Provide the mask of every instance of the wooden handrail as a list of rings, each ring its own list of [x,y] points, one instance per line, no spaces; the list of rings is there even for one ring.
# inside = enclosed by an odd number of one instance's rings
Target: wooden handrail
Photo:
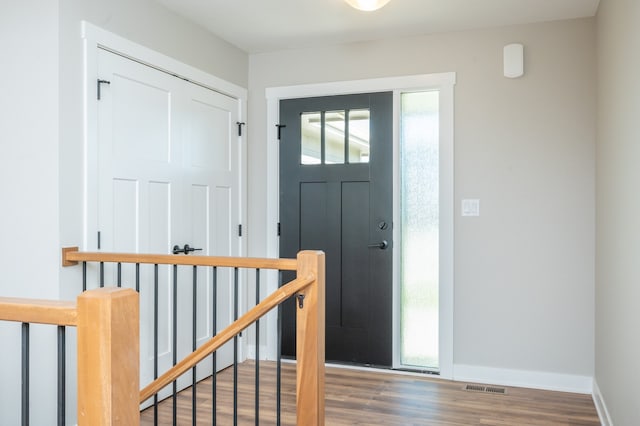
[[[62,266],[71,266],[83,261],[125,263],[156,264],[199,266],[212,266],[265,269],[284,270],[295,271],[297,267],[296,259],[253,258],[241,257],[204,256],[184,255],[147,254],[125,253],[81,252],[79,252],[77,247],[68,247],[62,249]]]
[[[20,322],[68,326],[77,326],[77,316],[76,303],[63,301],[45,300],[0,297],[0,320]]]
[[[209,355],[217,350],[235,336],[248,327],[275,307],[295,294],[308,286],[316,280],[316,276],[312,274],[303,277],[295,279],[278,289],[258,304],[221,332],[212,338],[144,388],[140,392],[140,404],[158,392]]]

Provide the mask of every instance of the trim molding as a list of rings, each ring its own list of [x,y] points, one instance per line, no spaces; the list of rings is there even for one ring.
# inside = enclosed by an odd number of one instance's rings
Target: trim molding
[[[592,376],[586,376],[536,371],[495,368],[489,367],[454,364],[454,372],[453,379],[456,381],[473,382],[519,387],[586,394],[591,394],[594,390],[594,381]]]
[[[593,398],[594,402],[600,421],[603,426],[614,426],[612,421],[605,403],[604,398],[599,388],[595,379],[593,381]]]
[[[245,105],[249,89],[239,86],[166,55],[151,49],[94,25],[86,21],[81,22],[81,37],[87,41],[89,49],[102,48],[159,70],[166,72],[179,78],[185,78],[193,83],[201,85],[224,95],[240,100]]]

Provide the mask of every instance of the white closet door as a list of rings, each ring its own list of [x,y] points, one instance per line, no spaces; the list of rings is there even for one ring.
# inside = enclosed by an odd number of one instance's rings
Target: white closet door
[[[182,177],[183,186],[181,190],[184,222],[184,232],[191,247],[203,249],[203,253],[216,256],[240,256],[238,229],[240,221],[239,172],[239,143],[237,134],[238,104],[236,100],[196,85],[186,83],[182,119],[182,139],[189,142],[184,145]],[[197,309],[196,345],[202,345],[212,334],[213,316],[212,268],[198,268],[196,299]],[[227,269],[220,269],[217,274],[217,332],[231,323],[234,314],[233,307],[233,272]],[[218,367],[230,365],[233,359],[233,346],[227,343],[218,353]],[[211,362],[205,362],[198,369],[198,380],[211,374]],[[179,351],[179,359],[187,355],[192,349],[191,335],[181,336],[185,341],[181,347],[190,349],[183,353]],[[185,311],[191,312],[192,300],[183,298],[182,305]],[[183,275],[183,280],[188,281],[192,276],[189,271],[189,278]]]
[[[239,101],[106,51],[98,50],[98,77],[109,82],[101,85],[101,98],[98,102],[98,226],[102,251],[149,253],[170,253],[174,245],[202,248],[196,254],[219,255],[240,255],[237,227],[239,222],[239,143],[235,129]],[[173,364],[173,267],[158,266],[158,370],[160,374]],[[154,267],[142,265],[141,270],[141,386],[153,380],[154,335],[153,314],[154,290]],[[193,273],[191,267],[180,267],[176,318],[178,323],[177,356],[178,361],[192,351],[193,321]],[[213,272],[211,268],[198,268],[195,299],[197,303],[195,335],[199,346],[213,334]],[[217,326],[220,331],[232,321],[233,273],[218,271]],[[218,353],[218,368],[224,368],[232,362],[232,348],[228,345]],[[135,267],[123,265],[122,280],[124,286],[133,287],[135,283]],[[106,268],[104,282],[108,285],[116,283],[115,268]],[[211,362],[206,362],[198,368],[199,378],[212,374]],[[180,387],[189,385],[192,379],[187,375],[179,381]]]

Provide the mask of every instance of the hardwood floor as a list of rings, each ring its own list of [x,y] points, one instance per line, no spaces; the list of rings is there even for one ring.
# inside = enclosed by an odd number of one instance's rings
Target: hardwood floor
[[[511,425],[600,425],[591,395],[587,395],[507,387],[505,395],[464,390],[465,383],[390,373],[326,367],[326,425]],[[238,425],[254,425],[254,362],[245,362],[239,368]],[[275,363],[260,362],[260,425],[275,425]],[[217,425],[233,425],[232,368],[218,374]],[[295,425],[295,372],[293,364],[283,364],[282,383],[282,425]],[[197,425],[212,425],[211,377],[197,385]],[[191,390],[187,389],[178,395],[178,425],[191,424]],[[160,404],[158,424],[171,425],[172,401],[168,399]],[[141,425],[153,425],[153,409],[147,409],[141,415]]]

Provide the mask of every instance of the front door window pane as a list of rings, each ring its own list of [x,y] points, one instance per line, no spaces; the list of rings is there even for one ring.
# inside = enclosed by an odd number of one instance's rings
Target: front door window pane
[[[344,164],[345,160],[345,110],[339,111],[327,111],[325,114],[325,164]]]
[[[350,110],[348,123],[349,127],[349,134],[348,149],[349,154],[348,163],[368,163],[370,154],[370,113],[369,109],[361,109],[359,110]]]
[[[321,164],[321,112],[308,112],[301,114],[301,164],[306,165]]]

